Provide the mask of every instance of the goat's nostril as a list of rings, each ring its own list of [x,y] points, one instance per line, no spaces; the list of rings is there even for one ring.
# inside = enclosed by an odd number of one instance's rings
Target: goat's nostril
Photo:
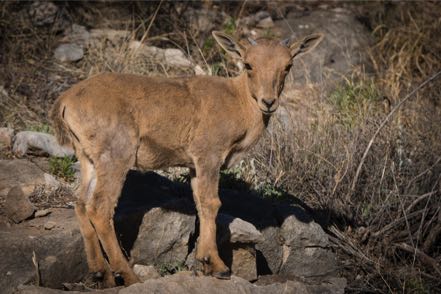
[[[262,99],[262,100],[266,107],[267,106],[269,108],[275,103],[275,99]]]

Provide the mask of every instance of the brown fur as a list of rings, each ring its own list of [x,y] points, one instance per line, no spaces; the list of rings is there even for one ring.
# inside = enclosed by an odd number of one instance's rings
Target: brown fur
[[[216,243],[216,229],[215,220],[221,204],[218,195],[219,170],[223,167],[229,167],[239,160],[240,156],[256,143],[267,125],[270,115],[278,107],[278,98],[282,89],[287,67],[303,47],[297,44],[296,55],[291,52],[296,48],[281,45],[275,42],[262,42],[258,45],[245,47],[236,43],[231,37],[215,32],[215,39],[231,54],[252,65],[252,69],[234,78],[227,78],[203,76],[187,78],[175,78],[149,77],[126,74],[102,74],[76,84],[57,100],[51,113],[58,139],[62,144],[72,144],[81,164],[81,182],[76,210],[84,240],[90,271],[104,273],[106,285],[111,286],[114,282],[111,271],[122,274],[126,285],[139,281],[122,253],[115,235],[112,218],[125,177],[129,169],[135,167],[142,170],[179,166],[190,168],[192,190],[200,221],[200,234],[195,257],[203,263],[205,273],[223,278],[228,276],[229,271],[219,256]],[[101,251],[100,243],[108,258],[108,264]],[[271,105],[265,103],[265,99],[273,100]],[[321,41],[320,35],[315,40]]]

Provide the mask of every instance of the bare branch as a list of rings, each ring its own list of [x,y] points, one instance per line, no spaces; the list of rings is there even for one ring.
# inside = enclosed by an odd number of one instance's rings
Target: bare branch
[[[347,200],[349,201],[349,198],[355,190],[355,187],[357,183],[358,179],[360,173],[365,160],[370,149],[373,143],[377,136],[393,115],[406,101],[414,95],[421,89],[431,82],[436,79],[441,75],[441,71],[439,71],[433,75],[422,83],[411,92],[396,105],[390,112],[382,122],[372,137],[367,146],[365,150],[361,160],[359,164],[355,175],[353,179],[350,192],[347,196]]]

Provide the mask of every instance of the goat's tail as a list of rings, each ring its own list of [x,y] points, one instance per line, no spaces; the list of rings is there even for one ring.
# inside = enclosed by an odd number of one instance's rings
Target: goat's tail
[[[55,133],[55,137],[56,137],[60,145],[65,146],[72,146],[72,142],[71,137],[65,122],[64,119],[64,115],[65,107],[66,106],[62,105],[62,100],[60,96],[55,102],[51,110],[50,115]]]

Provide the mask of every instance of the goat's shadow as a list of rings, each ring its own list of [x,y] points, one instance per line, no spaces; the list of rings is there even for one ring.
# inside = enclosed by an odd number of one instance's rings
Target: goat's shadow
[[[126,179],[120,199],[115,214],[115,227],[119,241],[125,253],[129,255],[138,236],[139,230],[145,213],[151,209],[157,207],[167,210],[189,215],[197,215],[190,185],[182,182],[174,182],[153,172],[142,173],[135,171],[130,171]],[[268,227],[279,227],[288,216],[293,215],[300,221],[306,223],[313,221],[314,211],[293,195],[288,195],[284,201],[265,199],[258,192],[251,189],[243,189],[239,191],[228,189],[222,189],[222,181],[219,195],[222,203],[219,213],[233,216],[226,221],[232,221],[234,217],[238,217],[252,224],[261,231]],[[271,274],[268,264],[262,253],[257,250],[256,255],[257,269],[260,274]],[[218,244],[226,249],[220,254],[227,266],[231,267],[233,246],[229,244]],[[194,235],[189,240],[189,253],[194,249],[199,232],[196,226]],[[242,182],[237,184],[246,187],[246,183]],[[222,231],[224,238],[229,232]]]

